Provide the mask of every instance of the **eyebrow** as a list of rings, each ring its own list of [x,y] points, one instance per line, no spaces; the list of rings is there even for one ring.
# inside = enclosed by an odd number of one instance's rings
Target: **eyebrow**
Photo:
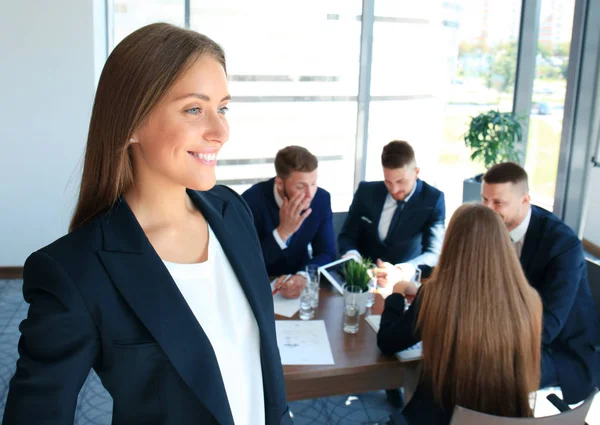
[[[190,93],[186,94],[176,98],[175,100],[181,100],[189,97],[193,97],[206,101],[210,101],[210,97],[204,94],[200,93]],[[222,98],[220,102],[231,99],[231,95],[228,95],[223,98]]]

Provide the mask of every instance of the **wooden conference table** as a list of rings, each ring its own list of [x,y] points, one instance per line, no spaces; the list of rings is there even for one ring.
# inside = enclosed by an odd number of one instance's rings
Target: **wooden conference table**
[[[365,320],[368,314],[381,314],[384,305],[382,297],[377,293],[374,306],[360,319],[359,332],[355,334],[348,334],[342,331],[344,302],[342,296],[331,285],[327,284],[320,289],[319,307],[315,310],[315,320],[324,320],[335,364],[331,365],[287,365],[283,367],[288,401],[292,401],[338,395],[353,394],[400,387],[406,380],[412,381],[420,362],[410,362],[402,363],[394,356],[381,355],[376,343],[376,334]],[[298,313],[290,319],[276,315],[276,320],[299,320]]]

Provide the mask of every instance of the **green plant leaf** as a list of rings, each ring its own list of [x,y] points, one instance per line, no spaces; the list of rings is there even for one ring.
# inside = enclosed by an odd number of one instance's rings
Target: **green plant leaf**
[[[484,166],[488,168],[497,163],[511,160],[518,161],[520,157],[514,146],[522,141],[522,129],[520,121],[511,112],[501,112],[497,110],[491,110],[471,118],[468,129],[463,137],[465,144],[472,152],[470,156],[471,160],[483,162]]]
[[[346,283],[352,285],[359,287],[363,292],[368,290],[368,283],[371,278],[368,273],[368,270],[371,263],[370,259],[366,258],[358,262],[353,260],[347,261],[343,269],[342,270],[342,274]]]

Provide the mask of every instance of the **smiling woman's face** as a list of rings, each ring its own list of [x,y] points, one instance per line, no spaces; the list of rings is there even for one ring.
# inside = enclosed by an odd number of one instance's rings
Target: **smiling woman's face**
[[[132,155],[134,179],[157,179],[196,190],[209,190],[216,184],[215,169],[217,155],[229,137],[229,126],[225,115],[229,98],[226,74],[221,64],[210,56],[204,56],[195,61],[181,77],[177,80],[141,127],[133,135]]]

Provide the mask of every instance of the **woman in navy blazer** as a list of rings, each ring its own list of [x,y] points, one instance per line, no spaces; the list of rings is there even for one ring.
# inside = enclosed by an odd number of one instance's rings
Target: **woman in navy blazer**
[[[387,297],[378,335],[378,345],[383,352],[391,354],[405,349],[421,341],[423,349],[423,373],[414,395],[403,411],[392,416],[392,423],[416,425],[449,425],[454,406],[458,405],[477,411],[498,416],[521,417],[532,416],[528,398],[529,392],[537,389],[539,384],[542,319],[542,306],[539,296],[526,280],[506,229],[496,213],[479,204],[465,204],[456,211],[449,224],[438,265],[429,281],[423,285],[409,309],[405,312],[405,298],[415,298],[416,289],[411,282],[398,282],[393,289],[394,293]]]
[[[280,357],[276,342],[272,300],[251,213],[239,196],[224,186],[216,186],[214,169],[217,153],[230,135],[225,115],[228,96],[224,54],[220,47],[206,36],[166,24],[152,24],[136,31],[122,41],[109,56],[99,82],[91,120],[79,199],[68,235],[29,256],[24,268],[24,296],[30,306],[27,318],[22,322],[17,369],[12,379],[3,420],[4,425],[53,424],[73,424],[78,393],[92,367],[114,400],[113,424],[191,424],[256,425],[256,418],[268,425],[290,424]],[[232,282],[213,283],[240,287],[250,314],[242,324],[256,330],[246,338],[255,338],[256,353],[245,353],[241,357],[256,354],[257,367],[242,365],[242,371],[263,377],[254,383],[264,396],[247,417],[232,415],[231,392],[224,383],[223,370],[229,365],[221,360],[205,330],[212,324],[199,321],[163,262],[193,264],[207,262],[210,231],[216,236],[216,240],[234,272]],[[240,388],[242,399],[251,397],[246,386]]]

